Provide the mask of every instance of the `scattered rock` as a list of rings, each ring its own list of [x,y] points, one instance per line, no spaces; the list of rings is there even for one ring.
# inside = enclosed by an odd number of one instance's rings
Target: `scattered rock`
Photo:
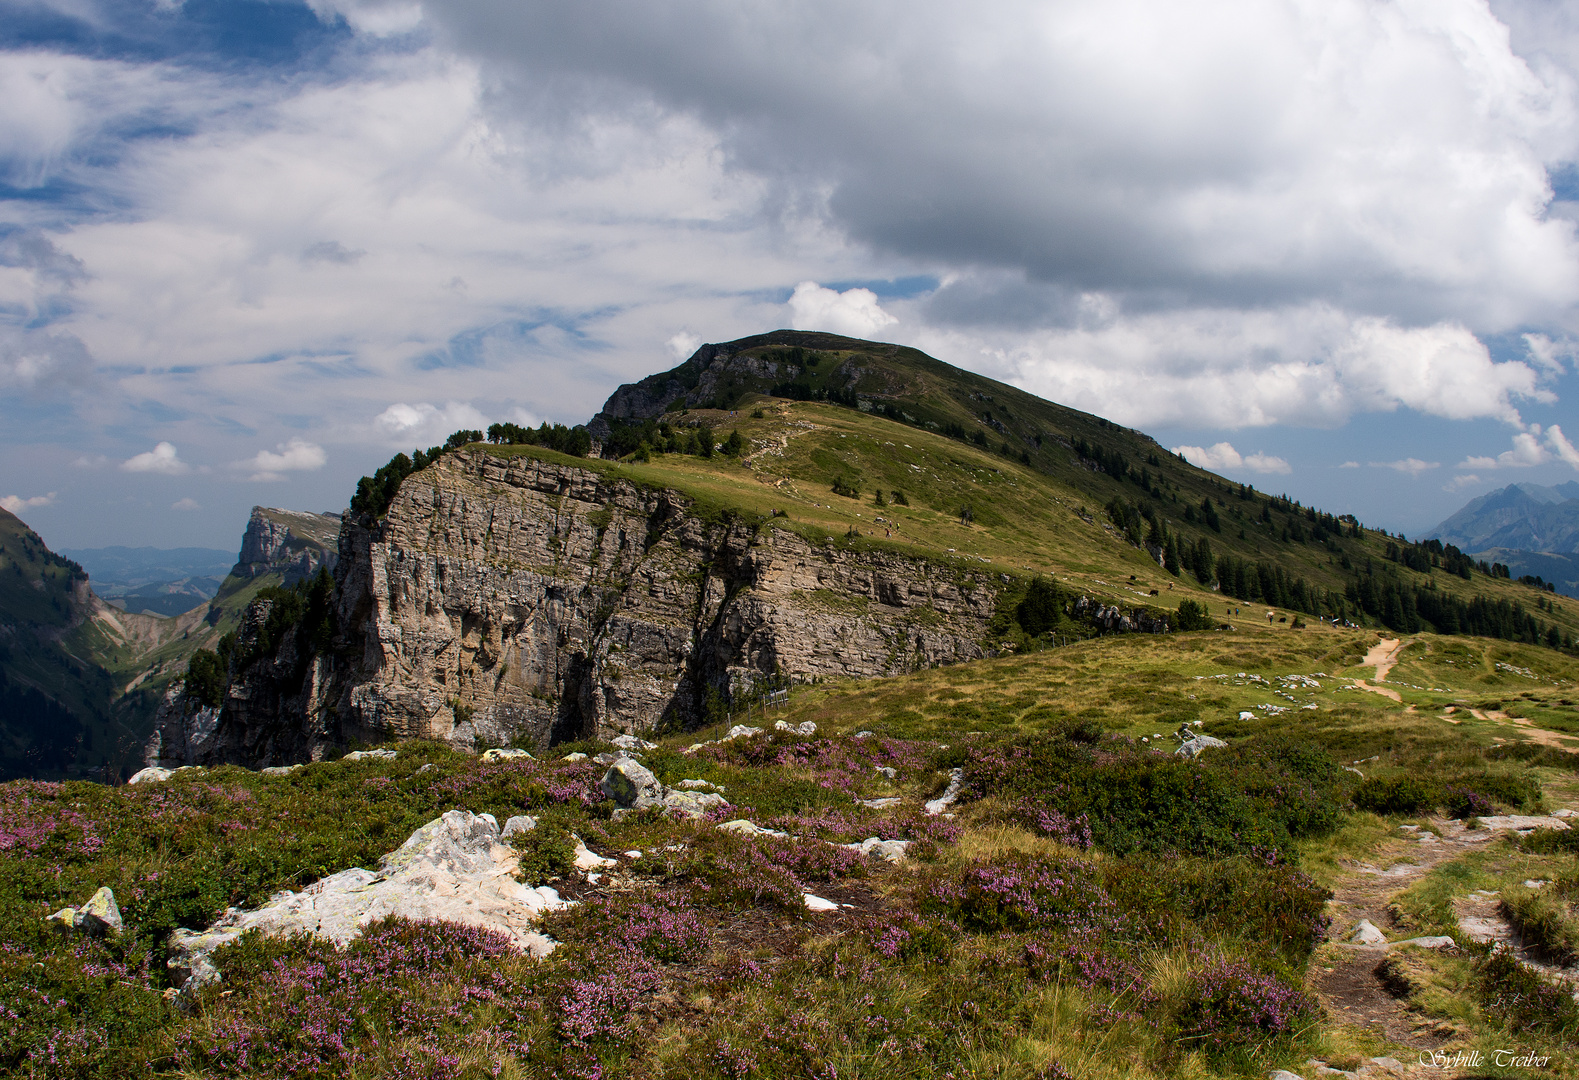
[[[1539,889],[1552,882],[1548,880],[1542,879],[1527,879],[1523,881],[1524,887],[1532,889]]]
[[[614,746],[629,751],[647,751],[656,749],[658,745],[630,734],[623,734],[609,740]]]
[[[712,807],[728,804],[721,794],[665,788],[649,770],[631,758],[621,758],[613,762],[600,783],[601,790],[621,807],[615,814],[657,807],[691,817],[701,817]]]
[[[573,837],[576,844],[574,855],[574,863],[577,868],[583,871],[595,871],[617,865],[617,860],[601,856],[589,850],[579,836]]]
[[[591,760],[597,764],[609,766],[624,760],[638,760],[640,755],[624,750],[619,750],[612,752],[602,752],[594,756]]]
[[[1482,827],[1493,830],[1507,829],[1522,832],[1537,829],[1546,828],[1566,831],[1571,828],[1567,822],[1555,816],[1501,815],[1503,816],[1482,816],[1472,819]]]
[[[899,805],[903,800],[899,797],[884,797],[868,800],[857,800],[858,805],[871,809],[886,809]]]
[[[803,902],[808,909],[815,912],[824,912],[837,910],[839,905],[832,901],[806,892],[803,896]]]
[[[1373,1057],[1369,1059],[1369,1063],[1380,1068],[1395,1070],[1402,1070],[1404,1066],[1403,1062],[1395,1058],[1383,1056],[1381,1057]]]
[[[1386,939],[1385,934],[1367,919],[1362,919],[1357,925],[1353,934],[1350,939],[1352,943],[1364,945],[1386,945]]]
[[[725,790],[711,782],[699,779],[682,779],[677,786],[681,789],[688,790],[711,790],[720,791]]]
[[[621,853],[626,857],[632,859],[637,859],[643,856],[643,852],[639,849],[632,849]]]
[[[1207,748],[1224,748],[1228,745],[1224,740],[1198,732],[1194,732],[1186,725],[1180,729],[1180,736],[1184,740],[1174,753],[1178,756],[1183,756],[1187,758],[1194,758]]]
[[[519,759],[536,760],[533,755],[524,750],[513,748],[495,748],[484,752],[481,756],[481,761],[490,762]]]
[[[357,936],[368,923],[391,916],[425,921],[442,920],[477,926],[506,935],[517,948],[536,956],[546,955],[556,944],[534,928],[538,915],[567,906],[555,889],[545,886],[530,888],[515,879],[519,858],[501,839],[496,819],[457,808],[422,826],[399,848],[383,857],[377,872],[355,867],[327,877],[298,892],[285,891],[257,910],[228,909],[207,931],[176,930],[171,936],[169,968],[182,988],[176,1002],[190,1004],[192,993],[220,977],[208,959],[213,950],[254,929],[271,936],[310,932],[342,946]]]
[[[415,775],[421,775],[436,770],[437,768],[436,764],[429,762],[431,763],[426,763],[416,770]]]
[[[744,819],[736,819],[731,821],[719,824],[717,827],[721,830],[747,836],[756,836],[763,835],[781,839],[791,839],[790,834],[782,831],[766,828]]]
[[[375,749],[366,751],[354,751],[343,756],[340,760],[347,762],[356,762],[366,760],[395,760],[398,755],[397,751],[390,749]]]
[[[743,737],[751,737],[762,733],[763,729],[744,725],[734,725],[717,741],[728,742]]]
[[[1344,766],[1342,771],[1348,771],[1364,779],[1365,775],[1361,770],[1351,766]]]
[[[71,907],[66,907],[46,917],[45,921],[56,931],[62,933],[69,933],[74,929],[76,914],[76,910]]]
[[[576,762],[588,760],[588,755],[581,752],[573,752],[564,756],[562,760],[568,762]]]
[[[169,779],[173,774],[174,770],[155,766],[149,766],[139,771],[129,778],[128,784],[137,784],[151,782],[161,782]]]
[[[909,841],[895,840],[883,840],[877,837],[871,837],[859,843],[840,845],[846,849],[858,851],[867,856],[875,855],[887,861],[896,863],[905,860]]]
[[[1268,1080],[1304,1080],[1297,1075],[1286,1070],[1279,1069],[1271,1071],[1268,1075]]]
[[[305,766],[300,763],[290,765],[266,767],[260,770],[260,775],[273,776],[285,776],[303,768]],[[433,765],[427,765],[423,769],[432,769]],[[418,769],[419,774],[424,770]]]
[[[1579,817],[1579,812],[1569,808],[1562,808],[1553,812],[1552,817],[1567,819],[1570,818]]]
[[[500,834],[502,840],[512,836],[534,830],[537,826],[538,822],[535,817],[527,815],[518,815],[508,818]]]
[[[942,813],[958,799],[964,788],[963,768],[957,767],[951,770],[949,782],[943,794],[937,798],[926,802],[923,807],[925,813],[934,816]]]
[[[1392,943],[1391,947],[1413,946],[1432,950],[1456,948],[1456,942],[1451,936],[1437,935],[1414,938]]]
[[[775,729],[781,731],[802,736],[810,736],[816,733],[816,724],[808,720],[797,725],[792,725],[782,720],[775,723]]]
[[[890,780],[897,780],[897,771],[893,767],[883,766],[874,766],[875,771]]]
[[[642,809],[662,802],[663,788],[653,773],[632,758],[620,758],[612,763],[599,784],[604,794],[624,808]]]
[[[1238,716],[1238,719],[1242,721],[1256,719],[1255,714],[1249,711],[1241,711]]]
[[[863,739],[875,736],[873,732],[868,730],[863,730],[853,734],[852,738]]]

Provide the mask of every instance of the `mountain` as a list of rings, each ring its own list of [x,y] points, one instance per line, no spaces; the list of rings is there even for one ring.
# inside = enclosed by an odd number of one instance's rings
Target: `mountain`
[[[58,553],[82,566],[89,573],[94,594],[122,610],[134,613],[174,616],[205,604],[213,598],[236,560],[234,554],[220,549],[196,548],[163,549],[119,546],[93,549],[63,549]]]
[[[53,551],[16,517],[0,509],[0,777],[124,777],[141,765],[143,748],[170,683],[184,675],[190,655],[236,629],[252,600],[264,589],[292,584],[334,565],[339,516],[254,507],[237,557],[210,549],[80,549],[76,551],[110,580],[101,597],[83,564]],[[166,577],[202,570],[210,576]]]
[[[1480,553],[1494,548],[1533,552],[1570,553],[1579,552],[1579,482],[1569,482],[1553,487],[1524,484],[1511,485],[1473,500],[1440,524],[1429,536],[1455,545],[1468,552]]]
[[[362,483],[341,528],[333,589],[313,583],[263,595],[240,617],[236,637],[201,662],[202,678],[162,709],[153,756],[164,765],[232,761],[255,765],[317,759],[349,744],[399,737],[439,738],[469,749],[510,743],[541,748],[568,740],[698,726],[787,682],[886,676],[1103,633],[1159,633],[1269,616],[1269,633],[1316,617],[1566,645],[1579,625],[1569,612],[1547,610],[1543,592],[1482,573],[1453,546],[1410,544],[1197,469],[1141,433],[944,364],[913,349],[828,335],[781,331],[703,348],[676,369],[618,388],[587,426],[595,456],[584,456],[588,440],[564,429],[494,426],[486,443],[460,431],[443,447],[396,458]]]

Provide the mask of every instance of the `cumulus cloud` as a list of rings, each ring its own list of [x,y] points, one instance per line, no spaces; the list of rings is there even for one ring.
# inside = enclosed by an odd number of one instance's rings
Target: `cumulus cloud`
[[[1481,478],[1474,474],[1462,474],[1451,479],[1442,489],[1447,492],[1455,493],[1464,489],[1481,483]]]
[[[127,472],[154,473],[168,475],[180,475],[190,471],[190,466],[179,458],[177,448],[169,441],[161,441],[150,451],[136,455],[122,462],[121,468]]]
[[[897,322],[897,318],[884,311],[878,303],[876,295],[867,288],[853,288],[840,292],[823,287],[813,281],[804,281],[797,285],[789,301],[793,329],[830,332],[855,337],[870,338]]]
[[[325,451],[318,445],[297,438],[277,445],[274,451],[261,450],[253,458],[234,463],[237,468],[253,470],[248,479],[256,481],[281,481],[287,472],[316,470],[323,467],[327,459]]]
[[[1245,470],[1265,474],[1288,474],[1293,470],[1285,459],[1258,452],[1247,456],[1242,455],[1229,443],[1224,441],[1207,448],[1185,445],[1173,448],[1173,453],[1184,456],[1187,460],[1201,468],[1217,471],[1234,471]]]
[[[668,351],[675,359],[683,361],[693,355],[702,343],[701,336],[688,331],[681,331],[670,337],[665,344]]]
[[[1579,453],[1563,433],[1559,425],[1551,425],[1543,430],[1540,424],[1531,424],[1528,430],[1515,434],[1512,438],[1512,448],[1495,456],[1470,456],[1458,464],[1457,468],[1487,470],[1538,466],[1561,461],[1579,469]]]
[[[54,503],[56,496],[56,492],[50,492],[46,495],[23,497],[12,495],[0,497],[0,506],[13,514],[21,514],[24,510],[37,507],[50,505]]]
[[[1518,425],[1520,401],[1550,402],[1554,397],[1524,360],[1494,361],[1485,346],[1463,326],[1451,323],[1409,329],[1375,317],[1353,317],[1326,304],[1252,312],[1217,310],[1126,312],[1089,297],[1067,328],[1013,332],[925,330],[914,336],[915,342],[942,358],[968,366],[993,365],[1018,385],[1043,396],[1135,426],[1174,424],[1235,428],[1281,424],[1337,427],[1356,414],[1406,408],[1453,419],[1492,418]]]
[[[1506,28],[1475,0],[1377,6],[1362,0],[1282,0],[1248,9],[1230,0],[1180,6],[1155,0],[1080,0],[1051,6],[1032,0],[876,0],[856,6],[831,0],[741,8],[712,0],[622,1],[586,8],[539,1],[449,0],[427,10],[440,36],[500,79],[502,104],[515,111],[657,109],[699,118],[716,133],[731,162],[798,188],[850,236],[887,253],[959,266],[1009,267],[1080,290],[1162,292],[1196,306],[1259,307],[1297,295],[1424,325],[1454,317],[1507,326],[1567,307],[1579,279],[1572,226],[1546,217],[1546,159],[1573,150],[1571,87],[1552,71],[1534,71],[1509,48]]]
[[[426,402],[411,404],[399,402],[390,405],[374,419],[374,427],[389,441],[403,445],[413,441],[437,441],[460,429],[485,430],[490,424],[489,419],[471,405],[451,401],[441,409]]]
[[[194,499],[190,497],[184,497],[171,504],[171,509],[185,512],[192,511],[196,511],[201,508],[199,503]]]
[[[1372,468],[1386,468],[1405,473],[1411,476],[1417,476],[1426,471],[1440,467],[1441,462],[1428,462],[1413,457],[1389,462],[1370,462]]]

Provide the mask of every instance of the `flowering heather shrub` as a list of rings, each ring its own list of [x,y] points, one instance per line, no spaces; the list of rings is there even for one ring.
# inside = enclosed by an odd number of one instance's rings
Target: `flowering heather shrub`
[[[1071,817],[1028,800],[1021,803],[1016,816],[1033,832],[1069,847],[1086,850],[1092,846],[1092,834],[1088,818],[1083,814]]]
[[[837,881],[863,877],[869,872],[870,862],[863,854],[812,839],[786,840],[763,836],[743,837],[714,829],[695,832],[685,851],[668,858],[649,855],[636,863],[637,871],[694,884],[706,904],[719,907],[747,908],[765,905],[804,915],[803,893],[813,891],[808,883]]]
[[[1182,858],[1159,864],[1155,858],[1132,858],[1104,861],[1101,865],[1105,887],[1124,914],[1132,931],[1156,942],[1183,941],[1202,931],[1230,936],[1262,948],[1271,948],[1292,962],[1303,962],[1325,937],[1331,919],[1324,910],[1330,892],[1303,873],[1286,866],[1266,867],[1242,858],[1220,862]]]
[[[908,961],[947,960],[953,949],[953,939],[946,929],[936,921],[923,920],[907,911],[870,919],[860,931],[874,951],[889,960]]]
[[[1457,819],[1465,819],[1476,816],[1494,814],[1496,807],[1491,799],[1471,789],[1453,785],[1445,787],[1442,805],[1450,817]]]
[[[616,946],[632,949],[660,963],[692,963],[706,952],[708,937],[706,927],[696,913],[691,897],[675,887],[657,887],[634,892],[594,895],[578,905],[545,917],[544,930],[566,945],[584,945],[597,948]]]
[[[1579,1035],[1579,1008],[1567,987],[1549,982],[1504,949],[1490,949],[1479,953],[1474,964],[1475,989],[1487,1016],[1514,1032],[1572,1036]]]
[[[1243,963],[1212,957],[1191,974],[1181,1007],[1172,1018],[1173,1038],[1187,1046],[1205,1048],[1209,1053],[1260,1046],[1290,1035],[1315,1016],[1316,1006],[1303,992],[1268,974],[1258,972]]]
[[[1035,928],[1058,927],[1074,930],[1097,930],[1111,928],[1116,914],[1091,865],[1072,859],[1041,859],[1021,853],[1014,853],[972,865],[955,874],[939,875],[921,887],[920,904],[923,910],[943,914],[962,928],[973,932],[1021,932]]]
[[[963,828],[956,821],[939,815],[926,815],[917,808],[901,808],[891,811],[874,811],[856,807],[843,806],[780,815],[766,819],[763,824],[805,838],[815,838],[836,843],[858,842],[872,836],[888,839],[901,839],[919,842],[906,853],[913,858],[928,858],[938,845],[956,842]],[[737,812],[731,811],[730,816],[738,816]]]
[[[528,1053],[539,1008],[531,983],[521,975],[532,967],[507,963],[515,953],[507,937],[474,927],[393,919],[373,924],[343,951],[314,937],[267,940],[252,934],[213,955],[232,996],[221,999],[211,991],[205,998],[206,1016],[185,1026],[175,1036],[174,1055],[179,1066],[209,1075],[289,1075],[337,1078],[359,1070],[387,1071],[390,1048],[408,1056],[409,1075],[459,1076],[458,1053],[475,1050],[497,1055]]]
[[[778,732],[770,736],[747,738],[708,747],[698,753],[705,761],[742,767],[729,781],[731,800],[741,807],[751,809],[760,816],[800,812],[821,807],[847,807],[854,798],[862,796],[881,781],[874,767],[893,767],[903,775],[930,771],[932,748],[926,744],[903,740],[800,737]]]
[[[1065,935],[1043,932],[1031,936],[1024,942],[1024,958],[1028,970],[1035,979],[1066,978],[1085,989],[1101,989],[1118,996],[1128,995],[1138,1008],[1146,1009],[1157,1003],[1147,986],[1146,973],[1142,967],[1123,957],[1114,944],[1089,934]]]
[[[0,786],[0,856],[9,858],[34,856],[70,859],[92,857],[103,847],[103,840],[92,821],[78,804],[69,804],[64,801],[70,795],[71,785],[28,781],[16,781]]]
[[[33,951],[12,942],[0,942],[0,1074],[47,1079],[99,1075],[104,1053],[109,1047],[135,1044],[166,1022],[171,1012],[157,989],[150,984],[146,953],[125,954],[119,942],[76,938],[50,951]],[[130,1062],[140,1063],[144,1055],[122,1053]]]

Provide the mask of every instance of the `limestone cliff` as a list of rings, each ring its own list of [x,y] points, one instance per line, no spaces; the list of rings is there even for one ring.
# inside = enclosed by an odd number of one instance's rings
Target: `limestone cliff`
[[[314,513],[255,506],[252,511],[236,564],[231,573],[234,577],[251,578],[271,573],[281,573],[287,585],[314,576],[321,565],[334,569],[341,515],[334,513]]]
[[[649,488],[584,467],[464,450],[407,479],[381,521],[347,521],[340,534],[335,603],[339,630],[331,648],[308,658],[293,633],[235,674],[216,733],[204,736],[201,760],[272,764],[310,757],[357,739],[431,736],[469,747],[516,742],[541,746],[573,738],[689,726],[702,720],[710,697],[723,701],[770,677],[868,677],[976,658],[1003,580],[949,564],[802,535],[774,523],[703,514],[680,492]],[[256,604],[238,635],[242,655],[258,640],[269,609]],[[172,701],[162,718],[165,726],[198,723],[195,706]],[[195,741],[172,729],[164,745],[190,745]]]

